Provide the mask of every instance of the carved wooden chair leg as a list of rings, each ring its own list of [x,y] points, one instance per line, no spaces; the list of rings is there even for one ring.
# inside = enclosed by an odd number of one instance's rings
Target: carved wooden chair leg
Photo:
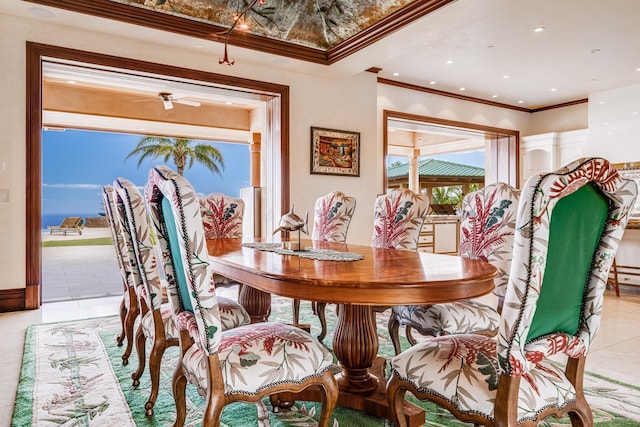
[[[392,376],[387,385],[387,398],[388,406],[391,412],[391,419],[397,427],[408,427],[405,417],[404,410],[404,397],[407,390],[399,386],[399,378]]]
[[[154,407],[159,391],[160,375],[162,359],[166,348],[178,344],[177,340],[166,341],[164,336],[157,339],[155,339],[149,358],[149,371],[151,383],[151,391],[148,400],[145,405],[145,416],[151,416],[154,414]]]
[[[580,358],[569,358],[566,365],[565,373],[570,382],[573,384],[576,391],[576,401],[575,410],[568,413],[571,420],[572,426],[592,426],[594,422],[593,419],[593,415],[589,405],[584,395],[584,387],[583,383],[585,366],[586,362],[586,357]]]
[[[174,427],[183,427],[186,419],[186,391],[187,379],[182,367],[182,363],[180,360],[174,372],[172,383],[172,388],[176,409],[176,419],[174,423]]]
[[[410,326],[406,326],[405,329],[405,333],[406,337],[412,347],[413,346],[417,343],[417,341],[412,335],[412,331],[411,333],[412,328]]]
[[[127,338],[127,344],[124,352],[122,356],[122,361],[123,365],[127,366],[129,357],[133,348],[134,334],[134,328],[135,322],[139,314],[139,310],[138,305],[136,301],[137,297],[132,289],[130,289],[130,307],[126,317],[125,324],[125,334]]]
[[[300,300],[294,298],[292,302],[293,318],[293,324],[296,325],[300,324]]]
[[[613,284],[616,296],[618,297],[620,296],[619,285],[618,275],[617,266],[615,258],[614,258],[611,270],[613,274]]]
[[[391,340],[393,344],[395,355],[397,355],[401,352],[401,348],[399,336],[399,326],[400,324],[397,315],[392,311],[389,316],[388,327],[389,334]]]
[[[328,427],[329,425],[330,419],[337,402],[339,391],[337,383],[334,378],[329,378],[334,376],[331,370],[326,370],[324,375],[327,379],[326,383],[330,385],[321,386],[322,393],[321,394],[321,413],[318,422],[318,427]],[[332,379],[335,381],[330,381]]]
[[[325,313],[327,303],[323,302],[316,302],[312,304],[315,306],[315,310],[320,322],[321,328],[321,332],[318,336],[318,340],[321,341],[326,337],[327,330],[326,315],[326,311]]]
[[[139,380],[144,372],[146,360],[146,337],[144,334],[142,326],[139,326],[136,332],[135,343],[136,341],[136,350],[138,357],[138,366],[135,372],[131,376],[133,380],[133,386],[136,387],[140,384]]]
[[[123,298],[120,304],[119,312],[121,324],[121,330],[119,333],[116,337],[117,347],[121,347],[125,338],[125,324],[126,320],[127,310],[125,302],[125,299]]]

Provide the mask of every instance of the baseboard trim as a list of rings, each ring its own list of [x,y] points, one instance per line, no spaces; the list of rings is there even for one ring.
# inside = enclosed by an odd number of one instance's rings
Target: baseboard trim
[[[19,288],[17,289],[10,289],[0,290],[0,312],[21,311],[26,309],[25,305],[26,293],[26,288]]]

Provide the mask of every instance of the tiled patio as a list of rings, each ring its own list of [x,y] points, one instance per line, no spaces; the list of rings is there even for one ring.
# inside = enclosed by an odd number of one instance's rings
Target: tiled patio
[[[123,292],[123,287],[115,255],[114,247],[110,245],[98,245],[96,246],[75,246],[42,248],[42,284],[43,302],[54,302],[114,296],[121,296]],[[82,235],[51,235],[47,232],[43,232],[42,240],[71,240],[110,236],[110,231],[106,228],[85,228]]]

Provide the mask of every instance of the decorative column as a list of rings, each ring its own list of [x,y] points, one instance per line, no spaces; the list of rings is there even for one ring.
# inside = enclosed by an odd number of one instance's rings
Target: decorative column
[[[420,150],[418,149],[413,149],[412,153],[409,157],[409,161],[408,184],[410,190],[416,193],[420,193],[419,175],[418,166],[418,161]]]
[[[249,142],[250,146],[250,186],[255,187],[261,187],[261,133],[256,132],[251,134],[251,137]]]

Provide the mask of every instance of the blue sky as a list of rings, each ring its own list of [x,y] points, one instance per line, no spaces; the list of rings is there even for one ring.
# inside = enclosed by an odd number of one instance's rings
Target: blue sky
[[[75,216],[96,216],[103,211],[100,190],[103,185],[112,184],[115,177],[124,177],[141,187],[146,183],[148,170],[155,165],[161,163],[160,159],[156,160],[146,160],[137,168],[138,157],[124,160],[143,136],[137,135],[77,130],[61,131],[43,131],[43,166],[42,209],[43,215],[60,214]],[[239,189],[249,185],[249,147],[245,144],[212,143],[222,152],[225,166],[222,176],[216,175],[197,163],[192,168],[185,171],[185,176],[199,193],[205,194],[219,192],[239,197]],[[484,167],[484,151],[474,151],[466,153],[456,153],[432,156],[437,159],[476,166]],[[390,158],[388,164],[398,161],[407,162],[406,158]],[[170,162],[167,166],[176,167]]]
[[[125,159],[138,143],[142,136],[136,135],[76,130],[61,131],[43,131],[43,143],[42,208],[43,214],[96,215],[103,211],[100,190],[103,185],[113,183],[114,178],[123,177],[142,187],[146,183],[148,170],[153,166],[161,163],[161,159],[144,161],[138,169],[137,165],[138,157]],[[215,175],[204,167],[196,163],[191,169],[185,170],[185,176],[199,193],[220,192],[239,197],[239,189],[249,185],[249,147],[245,144],[212,143],[222,152],[225,166],[222,176]],[[174,169],[173,163],[167,164]]]

